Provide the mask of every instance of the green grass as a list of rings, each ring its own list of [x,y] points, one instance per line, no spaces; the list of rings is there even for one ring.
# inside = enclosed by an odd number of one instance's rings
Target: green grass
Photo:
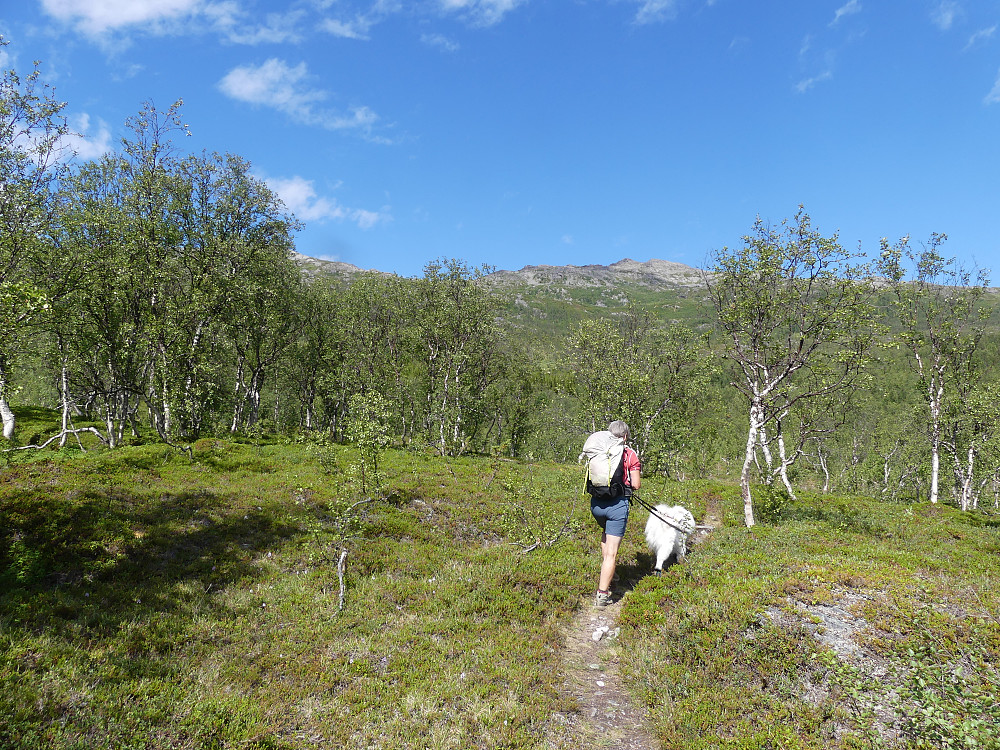
[[[563,630],[580,607],[588,607],[598,569],[597,539],[574,466],[517,463],[480,457],[443,460],[421,452],[385,452],[386,499],[364,507],[357,538],[348,545],[346,606],[338,612],[336,508],[346,491],[343,473],[325,473],[310,446],[276,441],[248,444],[207,438],[194,445],[194,461],[159,445],[17,453],[0,475],[0,746],[7,748],[543,748],[559,715],[575,709],[561,691]],[[725,524],[662,578],[652,578],[640,535],[645,512],[634,511],[619,568],[633,588],[623,603],[618,660],[637,702],[646,705],[663,747],[804,748],[868,746],[873,720],[865,712],[879,689],[836,663],[804,627],[778,627],[762,612],[831,602],[852,591],[869,626],[861,636],[870,653],[898,669],[902,717],[913,729],[912,747],[935,747],[933,727],[904,712],[922,702],[962,737],[988,736],[964,722],[971,710],[992,722],[987,693],[1000,656],[1000,526],[995,515],[962,513],[945,506],[880,504],[865,498],[802,497],[799,502],[771,502],[752,533],[742,528],[738,492],[732,486],[697,482],[674,484],[646,479],[646,500],[683,503],[700,519],[711,505]],[[918,673],[934,690],[905,692],[907,677]],[[336,465],[347,466],[353,454],[338,446]],[[960,685],[949,668],[964,665]]]

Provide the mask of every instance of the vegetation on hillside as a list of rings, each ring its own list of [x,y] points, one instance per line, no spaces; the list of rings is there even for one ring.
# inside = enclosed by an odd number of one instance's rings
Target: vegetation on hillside
[[[484,457],[440,457],[428,451],[387,449],[381,456],[382,494],[355,517],[342,609],[337,565],[344,539],[339,513],[358,492],[355,450],[341,445],[203,438],[193,445],[193,459],[156,443],[107,451],[54,451],[6,468],[0,491],[0,629],[0,702],[5,748],[395,747],[486,748],[581,747],[573,704],[561,687],[562,628],[590,598],[599,555],[576,467]],[[761,494],[755,529],[744,529],[738,487],[710,482],[649,479],[646,500],[685,504],[701,519],[710,508],[723,523],[660,579],[649,576],[652,560],[639,543],[643,512],[636,510],[620,560],[624,600],[615,657],[665,748],[997,747],[1000,613],[998,516],[925,503],[900,505],[854,496]],[[834,614],[855,626],[851,659],[817,636],[835,628]],[[58,415],[36,412],[18,415],[35,429]]]
[[[179,107],[140,109],[118,151],[84,164],[62,159],[62,106],[37,78],[6,71],[0,81],[0,421],[0,739],[10,748],[580,747],[572,703],[560,686],[562,629],[592,591],[597,550],[574,459],[586,434],[617,417],[629,421],[643,460],[645,498],[720,516],[723,524],[663,578],[653,578],[633,525],[623,551],[624,601],[617,658],[666,747],[997,747],[1000,734],[1000,595],[997,585],[1000,472],[996,305],[985,277],[973,278],[943,254],[943,234],[921,249],[886,243],[874,268],[813,228],[804,210],[779,228],[758,222],[737,248],[718,250],[704,288],[511,286],[456,258],[430,261],[420,279],[378,274],[304,277],[291,258],[296,220],[238,155],[181,153],[172,137],[186,130]]]

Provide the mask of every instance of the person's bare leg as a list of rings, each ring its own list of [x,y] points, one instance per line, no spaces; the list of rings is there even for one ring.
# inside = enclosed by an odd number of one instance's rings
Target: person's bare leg
[[[618,536],[608,535],[604,533],[601,540],[602,564],[598,589],[601,591],[609,591],[616,566],[616,559],[619,547],[622,537]]]

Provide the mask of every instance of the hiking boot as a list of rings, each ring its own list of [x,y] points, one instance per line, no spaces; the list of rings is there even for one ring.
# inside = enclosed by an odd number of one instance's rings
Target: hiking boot
[[[606,607],[612,603],[612,598],[610,592],[598,592],[595,597],[594,605],[597,607]]]

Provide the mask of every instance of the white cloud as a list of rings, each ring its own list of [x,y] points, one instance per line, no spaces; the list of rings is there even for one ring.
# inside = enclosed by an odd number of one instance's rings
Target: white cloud
[[[568,245],[574,245],[574,240],[573,236],[569,234],[566,234],[561,237],[561,243]]]
[[[225,35],[228,41],[237,44],[255,45],[265,43],[274,44],[299,42],[302,38],[299,28],[304,15],[301,11],[292,11],[284,14],[267,13],[263,24],[247,22],[237,6],[229,3],[221,3],[205,7],[205,16],[211,20],[214,28]]]
[[[997,25],[980,30],[972,34],[962,51],[966,51],[977,45],[980,42],[992,38],[997,29]]]
[[[421,42],[428,46],[434,47],[449,52],[456,52],[461,46],[443,35],[434,33],[436,34],[423,34],[421,37]]]
[[[989,104],[1000,104],[1000,72],[992,89],[987,95],[984,100],[984,103]]]
[[[236,0],[222,0],[215,2],[208,0],[41,0],[44,10],[56,20],[72,25],[86,35],[99,38],[106,43],[112,33],[138,29],[152,34],[193,33],[210,31],[222,34],[231,43],[246,44],[293,42],[301,38],[298,27],[303,15],[301,11],[267,14],[263,23],[252,21]]]
[[[97,159],[106,153],[112,150],[111,139],[111,133],[106,123],[99,118],[93,132],[91,132],[91,120],[89,115],[84,113],[67,118],[71,133],[62,139],[63,145],[75,153],[76,157],[87,161]]]
[[[41,0],[44,10],[52,17],[64,22],[74,24],[87,34],[100,35],[112,30],[128,26],[173,21],[192,16],[200,10],[203,0]]]
[[[796,84],[795,88],[798,93],[804,93],[819,83],[833,78],[833,74],[831,70],[826,70],[820,74],[803,80]]]
[[[328,98],[328,92],[311,86],[311,77],[304,62],[292,67],[283,60],[272,58],[259,66],[247,65],[234,68],[218,84],[221,91],[232,98],[249,103],[273,108],[286,114],[294,120],[304,124],[323,127],[330,130],[362,132],[370,141],[388,143],[388,139],[372,135],[372,130],[380,117],[367,106],[354,106],[345,113],[323,108],[318,106]]]
[[[934,24],[944,31],[948,30],[952,25],[961,11],[959,4],[953,0],[943,0],[932,13],[931,17]]]
[[[525,1],[523,0],[439,0],[440,6],[445,13],[458,13],[470,23],[477,26],[491,26],[501,21],[505,15],[515,9]]]
[[[676,17],[678,0],[641,0],[639,9],[634,20],[638,24],[652,23],[672,19]]]
[[[300,121],[313,122],[316,118],[314,106],[328,97],[325,91],[309,88],[306,84],[308,70],[304,62],[292,67],[282,60],[272,58],[259,66],[248,65],[234,68],[219,82],[219,89],[232,98],[254,104],[267,105],[285,113]]]
[[[834,18],[830,25],[836,25],[843,17],[859,13],[862,9],[860,0],[848,0],[850,1],[836,10]]]
[[[321,25],[321,28],[337,37],[362,40],[369,40],[369,31],[372,24],[368,21],[362,18],[358,18],[352,22],[347,22],[331,19],[325,19]]]
[[[345,207],[336,200],[318,196],[312,181],[299,176],[288,178],[263,178],[269,187],[275,192],[293,214],[302,221],[323,221],[327,220],[350,221],[362,229],[369,229],[383,222],[390,222],[392,218],[388,207],[384,207],[378,211]]]

